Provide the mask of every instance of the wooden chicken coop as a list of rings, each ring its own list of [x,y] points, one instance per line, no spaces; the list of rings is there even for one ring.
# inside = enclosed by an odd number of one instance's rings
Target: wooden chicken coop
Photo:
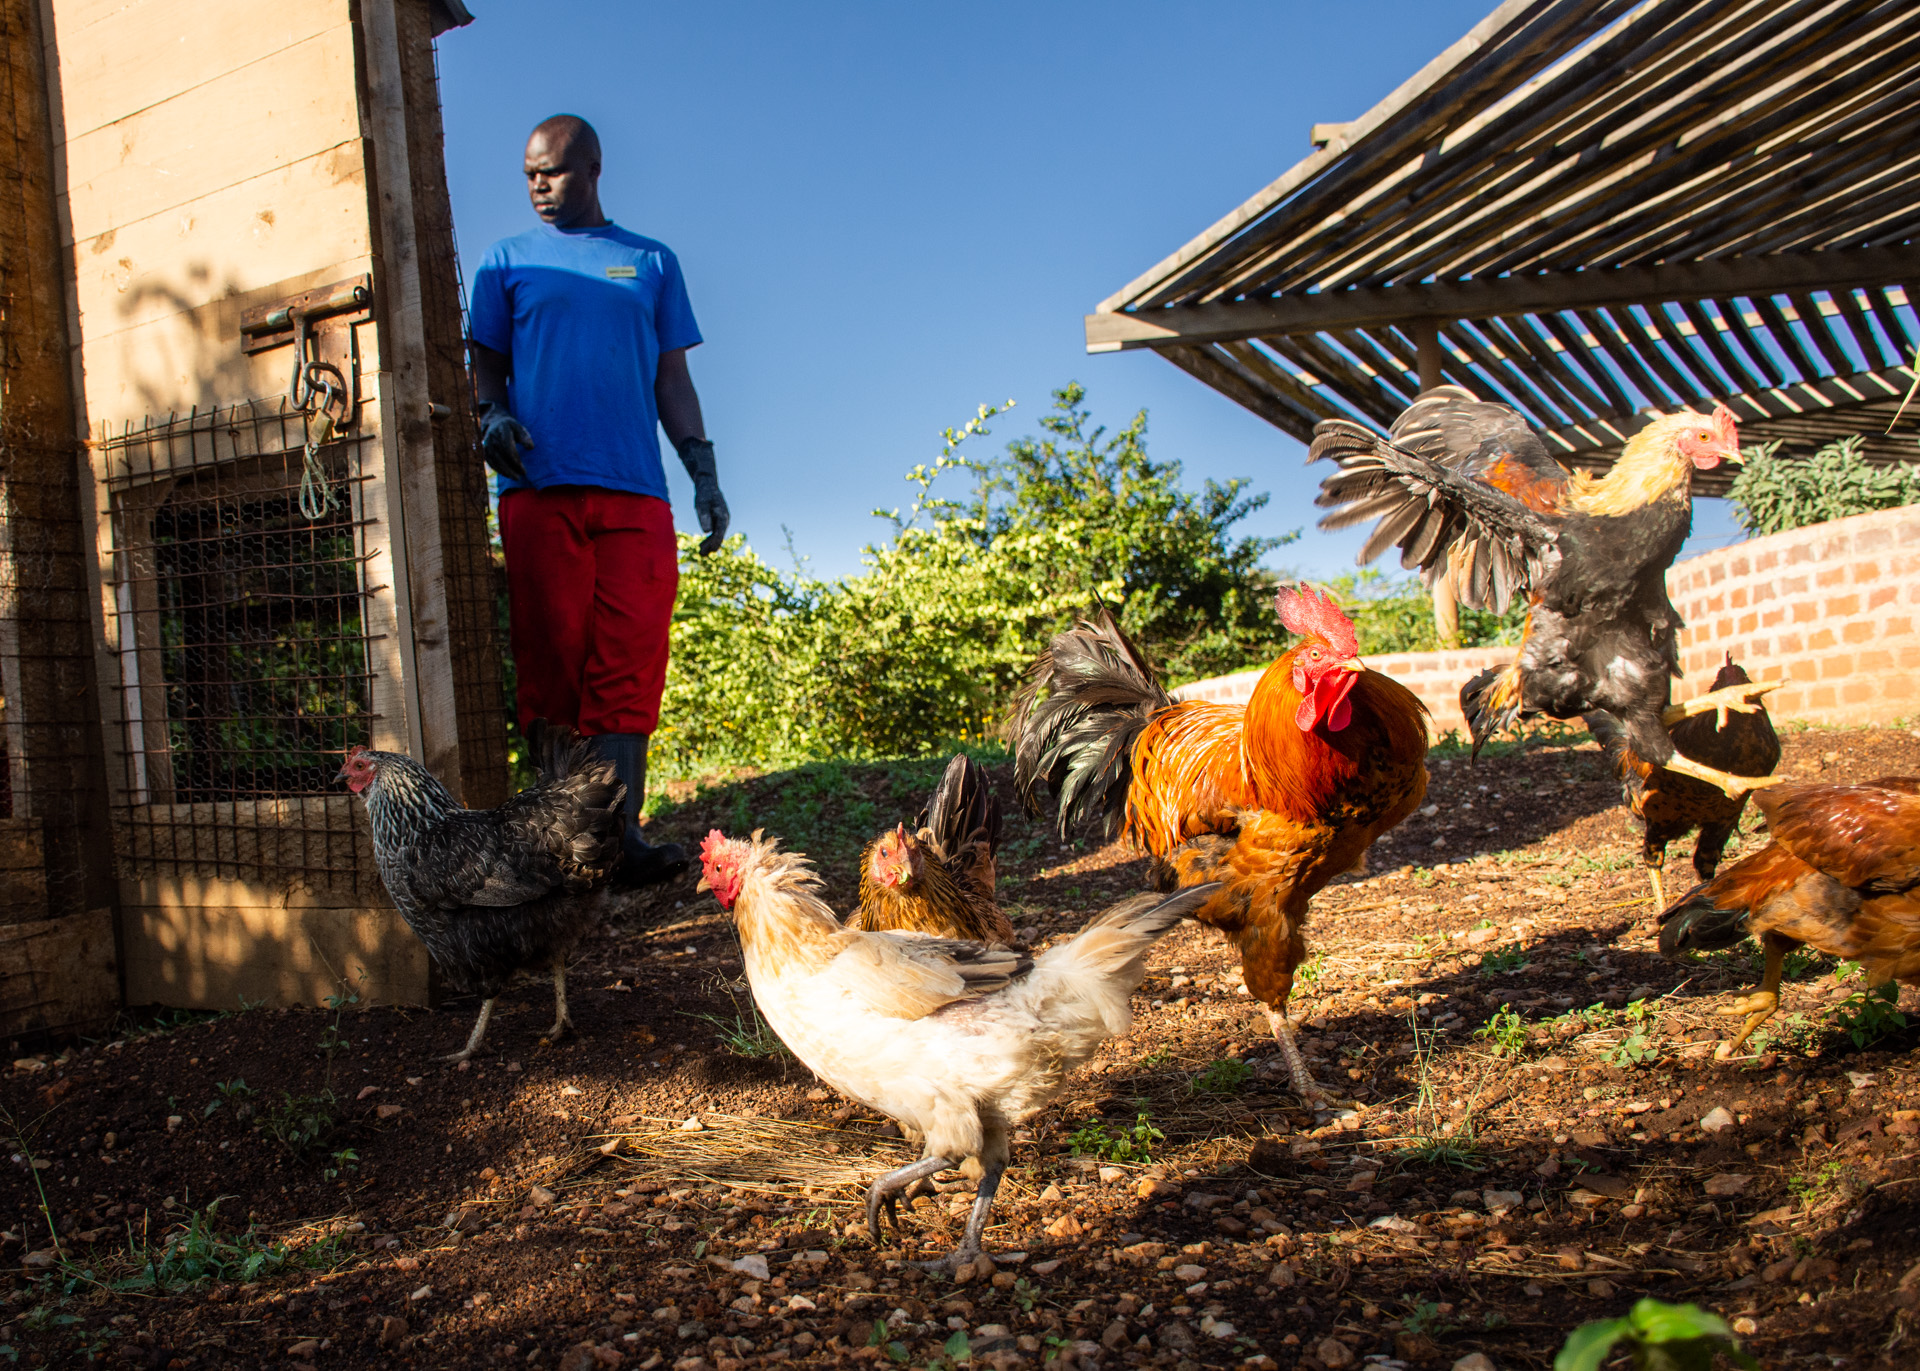
[[[1315,126],[1313,154],[1101,304],[1084,322],[1089,352],[1147,347],[1303,442],[1320,419],[1342,415],[1384,429],[1422,388],[1448,380],[1520,410],[1566,464],[1607,467],[1647,411],[1729,404],[1750,443],[1779,439],[1791,453],[1859,433],[1872,461],[1914,460],[1915,410],[1891,438],[1884,432],[1909,385],[1920,328],[1907,289],[1920,265],[1920,8],[1906,0],[1509,0],[1372,109],[1349,122]],[[1696,489],[1724,495],[1726,468],[1696,475]]]
[[[366,1002],[426,1000],[429,963],[381,889],[359,807],[333,780],[345,747],[358,742],[419,757],[471,805],[499,803],[508,781],[483,469],[476,459],[434,58],[436,35],[471,21],[460,0],[2,0],[15,164],[0,181],[6,331],[0,457],[0,878],[10,895],[0,921],[0,1026],[12,1032],[98,1021],[123,1004],[235,1008],[240,1002],[311,1003],[346,991]]]

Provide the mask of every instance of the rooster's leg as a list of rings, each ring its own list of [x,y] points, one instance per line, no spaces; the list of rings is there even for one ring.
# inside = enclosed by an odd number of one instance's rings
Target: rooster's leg
[[[1666,907],[1662,877],[1662,868],[1658,865],[1648,865],[1646,869],[1652,886],[1656,911],[1663,911]]]
[[[868,1191],[866,1206],[867,1222],[870,1236],[876,1247],[882,1245],[882,1235],[879,1220],[879,1214],[882,1203],[887,1203],[890,1217],[898,1229],[897,1193],[913,1183],[956,1165],[953,1160],[944,1156],[935,1156],[901,1167],[876,1179]]]
[[[1721,689],[1669,707],[1662,713],[1662,723],[1669,728],[1689,717],[1709,713],[1717,714],[1717,729],[1725,730],[1728,712],[1752,713],[1760,711],[1759,697],[1785,686],[1785,681],[1751,682]]]
[[[960,1246],[945,1258],[915,1264],[927,1270],[956,1271],[960,1266],[977,1260],[982,1254],[981,1242],[987,1223],[987,1217],[1005,1168],[1004,1162],[986,1168],[978,1185],[975,1199]]]
[[[1776,1014],[1779,1006],[1778,991],[1783,976],[1785,956],[1791,945],[1766,935],[1762,940],[1765,957],[1765,966],[1761,985],[1755,992],[1719,1010],[1723,1014],[1744,1014],[1748,1016],[1739,1035],[1725,1049],[1729,1057],[1738,1052],[1750,1035]]]
[[[566,984],[566,960],[564,954],[555,955],[552,965],[556,1007],[556,1019],[547,1036],[550,1041],[557,1041],[565,1030],[573,1026],[568,1010]]]
[[[490,1020],[495,1001],[492,997],[483,1001],[476,1023],[464,1048],[459,1052],[445,1055],[444,1060],[451,1062],[463,1062],[470,1058],[481,1042]]]
[[[1269,1006],[1267,1010],[1270,1026],[1290,1073],[1295,1090],[1304,1103],[1312,1104],[1326,1102],[1330,1097],[1313,1079],[1294,1039],[1292,1028],[1284,1007],[1277,1008]]]
[[[1760,777],[1735,775],[1694,761],[1676,751],[1662,766],[1668,771],[1692,777],[1719,788],[1731,799],[1739,799],[1748,792],[1782,783],[1790,778],[1782,776]]]

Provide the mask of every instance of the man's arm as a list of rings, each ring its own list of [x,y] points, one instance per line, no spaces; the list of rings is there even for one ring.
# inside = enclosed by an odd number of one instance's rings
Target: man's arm
[[[688,349],[682,348],[661,353],[658,362],[655,389],[656,405],[661,425],[676,451],[680,451],[688,438],[704,439],[706,435],[698,396],[691,378],[687,357]]]
[[[504,407],[508,400],[508,382],[511,370],[510,354],[493,349],[475,340],[470,340],[476,401],[481,405],[496,404]]]
[[[686,347],[661,353],[654,388],[660,423],[678,453],[695,487],[695,504],[701,530],[708,535],[699,547],[703,556],[710,555],[722,545],[731,517],[718,485],[713,445],[706,438],[699,400],[688,369]]]
[[[533,446],[531,435],[511,414],[508,407],[508,380],[511,369],[510,355],[470,339],[474,388],[483,457],[494,470],[509,480],[525,483],[528,478],[518,455],[520,449]]]

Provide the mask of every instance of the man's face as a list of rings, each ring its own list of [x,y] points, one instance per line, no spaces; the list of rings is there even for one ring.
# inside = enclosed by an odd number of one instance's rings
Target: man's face
[[[589,160],[576,138],[536,131],[527,144],[524,166],[530,201],[536,213],[546,222],[564,229],[598,218],[597,186],[598,166]]]

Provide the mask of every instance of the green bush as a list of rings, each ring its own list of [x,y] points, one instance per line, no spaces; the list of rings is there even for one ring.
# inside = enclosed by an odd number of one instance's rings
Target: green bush
[[[1431,596],[1417,575],[1391,576],[1377,569],[1370,568],[1336,577],[1329,586],[1354,623],[1362,655],[1435,650],[1439,648]],[[1526,608],[1524,600],[1517,598],[1504,615],[1460,606],[1458,621],[1461,647],[1471,647],[1518,644]]]
[[[1855,434],[1825,445],[1807,459],[1778,457],[1778,441],[1744,448],[1742,467],[1728,490],[1737,521],[1753,536],[1763,536],[1858,514],[1920,502],[1920,465],[1875,466],[1862,456],[1863,439]]]
[[[895,524],[890,539],[865,549],[863,573],[828,581],[777,570],[736,535],[712,558],[697,558],[685,536],[666,696],[652,754],[662,775],[693,775],[739,765],[766,766],[830,757],[912,756],[987,735],[1028,664],[1050,636],[1085,611],[1094,594],[1123,605],[1123,623],[1175,683],[1271,661],[1286,641],[1270,605],[1277,576],[1260,565],[1264,555],[1294,538],[1235,537],[1231,529],[1268,498],[1243,494],[1241,481],[1183,489],[1179,462],[1156,462],[1145,454],[1145,412],[1114,434],[1092,425],[1078,385],[1059,390],[1038,438],[1016,440],[1000,458],[976,461],[961,451],[1002,410],[985,406],[960,430],[946,430],[944,452],[906,475],[914,493],[908,513],[878,511]],[[936,493],[936,482],[955,469],[974,475],[973,493],[961,500]]]

